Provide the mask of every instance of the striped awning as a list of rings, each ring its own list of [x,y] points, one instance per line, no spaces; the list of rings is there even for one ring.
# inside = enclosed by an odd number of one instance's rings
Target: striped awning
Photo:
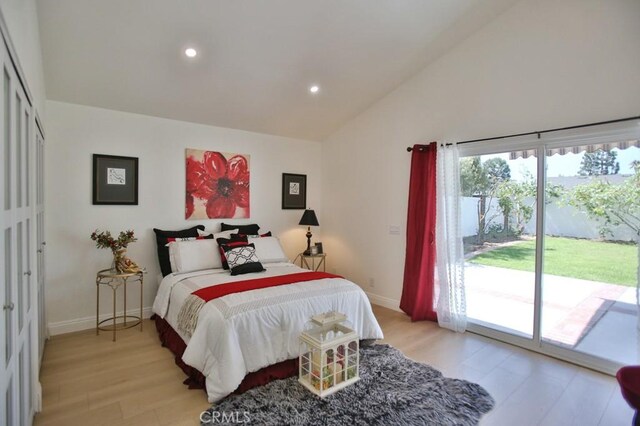
[[[578,153],[585,152],[592,153],[599,150],[609,151],[615,148],[622,150],[631,147],[640,147],[640,140],[634,140],[630,141],[624,141],[611,143],[582,145],[577,146],[567,147],[549,149],[545,152],[547,156],[551,156],[555,154],[563,155],[569,153],[580,154]],[[513,160],[522,157],[522,158],[535,157],[537,153],[537,149],[529,149],[531,150],[514,151],[510,152],[510,159]]]

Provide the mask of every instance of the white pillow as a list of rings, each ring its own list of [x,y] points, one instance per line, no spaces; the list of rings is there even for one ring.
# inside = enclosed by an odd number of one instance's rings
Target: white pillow
[[[185,241],[177,241],[169,243],[169,253],[171,268],[172,272],[187,272],[207,269],[222,268],[222,264],[217,244],[215,239],[201,239],[203,240]]]
[[[251,243],[255,245],[256,254],[262,263],[288,262],[289,260],[283,250],[279,240],[277,237],[262,237],[260,238],[252,238]]]

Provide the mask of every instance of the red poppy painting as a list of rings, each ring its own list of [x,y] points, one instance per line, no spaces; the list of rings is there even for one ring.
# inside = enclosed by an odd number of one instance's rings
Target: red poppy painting
[[[190,219],[225,218],[250,218],[250,164],[248,155],[186,149],[186,185],[185,218]]]

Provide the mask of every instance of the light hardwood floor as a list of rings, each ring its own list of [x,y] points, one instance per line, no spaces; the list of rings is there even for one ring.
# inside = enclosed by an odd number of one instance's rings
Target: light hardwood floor
[[[384,341],[403,351],[408,357],[431,365],[450,377],[462,378],[479,383],[489,391],[496,401],[496,408],[482,419],[481,425],[630,425],[633,413],[623,400],[614,378],[470,333],[458,334],[442,329],[430,322],[411,323],[406,315],[374,305],[374,310],[386,336]],[[137,328],[120,332],[114,344],[109,333],[103,332],[98,337],[93,330],[52,337],[46,344],[41,375],[43,390],[43,411],[36,416],[35,425],[197,425],[200,413],[209,406],[204,391],[189,390],[182,383],[185,377],[166,348],[161,347],[153,323],[145,320],[143,333]]]

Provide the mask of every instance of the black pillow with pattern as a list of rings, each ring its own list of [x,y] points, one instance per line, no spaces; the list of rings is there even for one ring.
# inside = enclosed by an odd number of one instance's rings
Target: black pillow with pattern
[[[218,242],[219,248],[220,256],[223,269],[230,269],[228,264],[223,246],[236,247],[247,245],[248,243],[247,237],[233,237],[233,235],[238,235],[233,233],[231,238],[225,238],[221,237],[216,239],[217,244]]]
[[[234,247],[227,245],[222,245],[230,269],[231,275],[237,275],[265,271],[265,269],[259,260],[255,252],[255,248],[254,244],[247,244]]]

